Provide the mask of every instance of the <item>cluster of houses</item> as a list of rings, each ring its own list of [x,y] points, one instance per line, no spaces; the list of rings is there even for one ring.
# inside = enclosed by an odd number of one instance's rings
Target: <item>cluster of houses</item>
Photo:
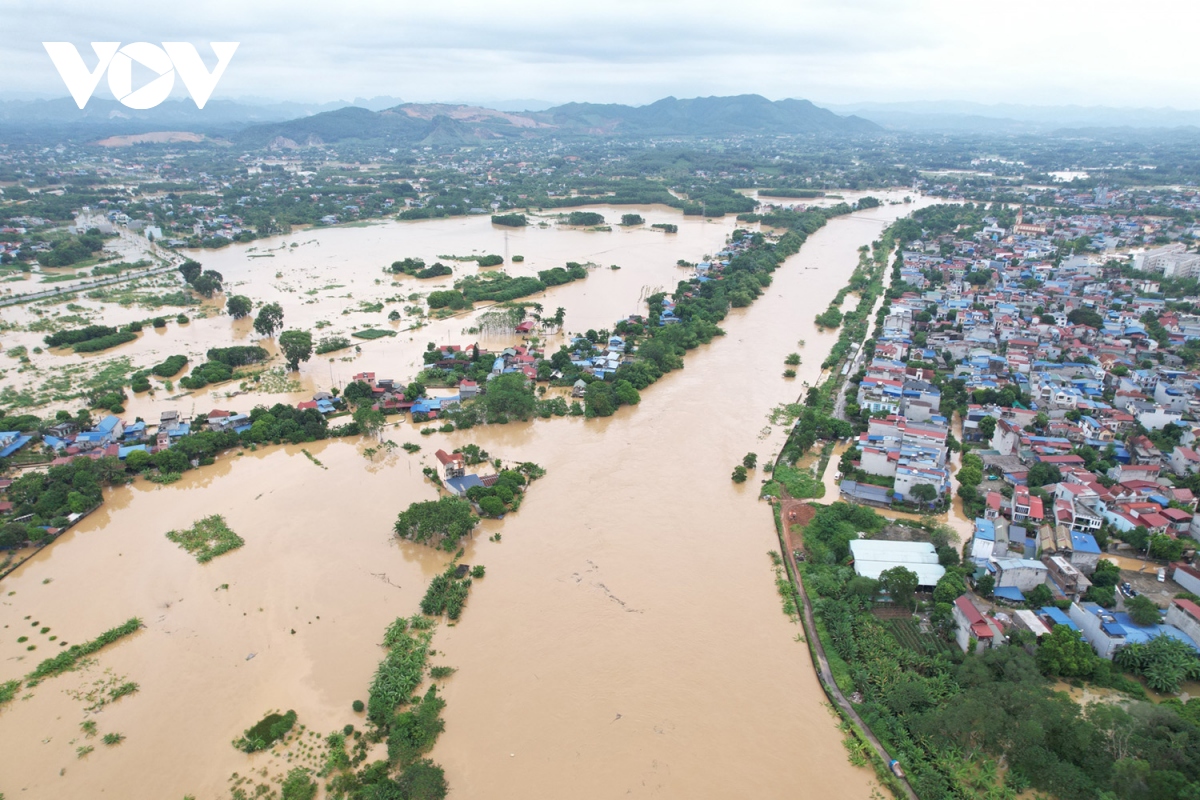
[[[476,487],[492,487],[499,476],[495,473],[482,475],[467,472],[467,467],[462,453],[448,453],[441,448],[434,454],[441,467],[442,477],[446,486],[459,497],[464,497],[469,489]]]
[[[138,419],[130,423],[114,414],[106,415],[87,429],[74,420],[61,421],[46,429],[42,434],[40,444],[56,451],[56,456],[50,465],[66,464],[78,457],[100,458],[106,456],[115,456],[123,460],[132,452],[140,450],[151,454],[168,448],[181,437],[200,430],[242,433],[252,427],[249,414],[214,409],[206,415],[188,421],[176,410],[162,411],[157,426]],[[0,458],[8,457],[27,445],[34,439],[33,435],[14,432],[0,432]],[[311,400],[298,403],[298,409],[314,408],[327,416],[339,410],[336,399],[330,393],[320,392]]]
[[[931,487],[934,493],[932,503],[944,496],[950,489],[950,475],[947,465],[947,439],[949,432],[947,420],[939,415],[927,416],[924,422],[916,422],[906,416],[891,414],[882,418],[871,418],[867,430],[859,435],[858,446],[861,455],[857,467],[870,475],[893,479],[891,488],[844,479],[840,485],[840,493],[846,500],[886,507],[893,502],[903,502],[914,498],[914,488],[924,485]]]
[[[1097,417],[1080,417],[1076,423],[1066,420],[1048,425],[1047,432],[1064,434],[1056,436],[1032,434],[1025,429],[1034,412],[1025,409],[971,406],[965,424],[977,430],[984,417],[992,417],[995,432],[989,442],[976,435],[982,447],[990,443],[990,449],[978,451],[986,466],[999,473],[1014,490],[1011,498],[1002,498],[998,492],[988,492],[986,517],[993,519],[1004,513],[1017,523],[1061,525],[1084,532],[1099,530],[1106,523],[1119,533],[1143,527],[1153,534],[1200,537],[1200,524],[1196,524],[1196,497],[1188,487],[1173,485],[1168,475],[1178,482],[1200,472],[1200,458],[1192,446],[1200,435],[1200,426],[1180,422],[1180,443],[1165,454],[1145,435],[1128,435],[1123,442],[1114,436],[1133,432],[1133,419],[1117,419],[1117,414],[1096,412]],[[1026,480],[1032,467],[1038,463],[1054,466],[1062,477],[1060,482],[1043,487],[1050,499],[1048,504],[1030,495]],[[1090,446],[1106,454],[1113,466],[1099,474],[1085,468],[1085,459],[1075,451],[1081,445]]]
[[[1200,607],[1190,600],[1182,598],[1173,599],[1159,622],[1148,625],[1137,624],[1126,612],[1108,610],[1092,602],[1073,602],[1065,612],[1056,606],[1047,606],[1036,610],[1022,609],[993,616],[981,613],[967,594],[955,600],[953,614],[956,625],[956,642],[963,651],[973,648],[975,652],[1004,645],[1013,628],[1029,631],[1039,638],[1048,633],[1057,625],[1063,625],[1080,634],[1101,657],[1111,660],[1120,649],[1130,644],[1148,642],[1157,636],[1167,636],[1182,641],[1200,654]]]
[[[612,335],[607,342],[596,346],[584,337],[574,337],[570,344],[572,364],[583,372],[602,379],[615,373],[622,364],[631,362],[635,359],[627,351],[625,339],[618,335]],[[576,391],[581,390],[577,384]]]
[[[969,398],[989,400],[968,405],[961,436],[982,459],[990,479],[980,486],[985,504],[966,552],[977,578],[992,576],[996,600],[1024,606],[1027,594],[1044,585],[1061,606],[983,615],[966,594],[955,603],[959,645],[985,647],[1001,644],[1012,625],[1043,634],[1058,623],[1079,630],[1103,657],[1125,645],[1161,634],[1200,644],[1200,608],[1186,600],[1175,600],[1159,625],[1137,626],[1124,613],[1108,611],[1084,599],[1102,554],[1095,536],[1103,526],[1119,535],[1138,528],[1174,539],[1200,539],[1200,520],[1190,478],[1200,473],[1200,370],[1187,343],[1200,340],[1200,316],[1167,309],[1157,278],[1200,278],[1200,255],[1179,241],[1125,257],[1145,278],[1131,278],[1103,263],[1113,256],[1058,256],[1061,241],[1091,236],[1099,251],[1162,234],[1172,223],[1101,212],[1065,216],[1018,210],[1015,223],[1006,228],[991,218],[971,240],[948,235],[909,242],[903,250],[901,296],[892,301],[854,397],[868,425],[859,437],[856,469],[872,477],[869,483],[845,480],[840,487],[844,499],[881,506],[912,499],[914,487],[927,483],[941,495],[951,487],[946,464],[948,421],[940,415],[941,395],[949,380],[959,381]],[[936,558],[909,545],[876,563],[871,545],[851,543],[864,574],[899,562],[922,573],[924,586],[936,581]],[[1200,592],[1200,570],[1181,562],[1170,567],[1177,579]],[[1113,193],[1099,190],[1092,200],[1103,209]],[[1030,482],[1031,472],[1058,480]]]

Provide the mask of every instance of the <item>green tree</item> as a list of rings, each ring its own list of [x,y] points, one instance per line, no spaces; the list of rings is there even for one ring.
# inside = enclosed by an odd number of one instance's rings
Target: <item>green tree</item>
[[[1033,608],[1041,608],[1050,604],[1053,600],[1053,594],[1049,587],[1044,583],[1038,585],[1028,592],[1025,593],[1027,604]]]
[[[188,259],[181,264],[178,268],[182,275],[186,283],[191,284],[199,277],[202,271],[202,265],[194,260]]]
[[[280,334],[278,341],[285,358],[289,370],[297,370],[301,361],[309,361],[313,351],[313,343],[311,333],[299,330],[289,330]]]
[[[613,393],[617,401],[621,405],[637,405],[640,401],[640,395],[634,386],[627,380],[617,380],[613,387]]]
[[[732,477],[733,482],[740,484],[745,482],[747,479],[747,471],[745,467],[741,465],[737,465],[733,470]]]
[[[902,566],[897,566],[884,571],[880,575],[879,579],[881,588],[888,593],[893,602],[902,607],[911,607],[919,579],[916,573]]]
[[[282,329],[284,316],[282,308],[278,303],[268,303],[261,307],[253,325],[255,332],[264,337],[272,337],[276,331]]]
[[[78,492],[73,491],[68,493],[67,499],[69,508],[72,513],[84,513],[93,503],[84,495]]]
[[[1133,622],[1140,626],[1148,626],[1158,624],[1160,620],[1159,609],[1157,605],[1143,594],[1125,600],[1126,610]]]
[[[1148,555],[1153,558],[1171,561],[1178,561],[1182,556],[1184,545],[1184,541],[1162,534],[1156,534],[1149,539]]]
[[[1062,473],[1057,465],[1041,462],[1037,462],[1029,469],[1026,480],[1027,487],[1041,487],[1050,484],[1062,482]]]
[[[405,767],[395,784],[400,792],[396,797],[405,800],[443,800],[448,794],[448,785],[445,779],[443,769],[428,759],[421,759]]]
[[[585,391],[585,412],[588,417],[604,417],[611,416],[617,408],[617,401],[611,386],[603,381],[599,380],[589,383]]]
[[[914,486],[911,492],[911,496],[915,499],[927,503],[931,503],[936,501],[938,494],[936,488],[929,484],[919,484]]]
[[[1067,318],[1068,322],[1073,325],[1083,325],[1097,329],[1103,328],[1103,319],[1100,314],[1094,310],[1086,308],[1077,308],[1068,313]]]
[[[985,597],[991,596],[995,588],[995,580],[992,575],[988,574],[978,578],[975,582],[975,589],[977,593]]]
[[[1200,659],[1192,648],[1182,641],[1165,635],[1152,637],[1150,642],[1129,644],[1117,652],[1113,662],[1120,668],[1145,677],[1148,686],[1156,692],[1175,694],[1183,681],[1200,678]]]
[[[963,466],[958,470],[957,477],[962,486],[977,487],[982,480],[982,472],[977,467],[971,466]]]
[[[366,401],[372,401],[374,396],[371,386],[364,381],[354,381],[347,385],[342,394],[343,398],[348,402],[357,404]]]
[[[136,472],[141,472],[150,466],[152,459],[152,455],[143,450],[134,450],[129,453],[125,460],[125,465],[126,469]]]
[[[165,450],[161,450],[153,455],[153,463],[161,473],[181,473],[187,470],[190,465],[188,458],[184,453],[175,448]]]
[[[1095,585],[1112,587],[1116,585],[1120,579],[1120,567],[1107,559],[1100,559],[1094,572],[1091,578],[1091,582]]]
[[[380,433],[386,420],[385,415],[380,411],[374,409],[369,405],[363,405],[358,407],[353,414],[353,419],[362,435],[372,438],[377,437]]]
[[[985,416],[978,422],[978,431],[984,441],[990,441],[993,437],[997,423],[996,418],[989,416]]]
[[[947,640],[953,637],[956,627],[956,623],[953,616],[953,608],[952,604],[943,602],[936,602],[930,616],[930,623],[942,638]]]
[[[498,496],[483,496],[478,502],[481,511],[486,515],[490,517],[500,517],[507,511],[504,502]]]
[[[957,598],[965,593],[966,589],[961,571],[956,569],[948,569],[934,588],[933,597],[935,604],[952,604]]]
[[[281,794],[281,800],[313,800],[318,790],[317,783],[311,779],[309,770],[297,766],[288,772],[285,779],[280,788]]]
[[[498,376],[487,382],[481,401],[491,419],[501,416],[515,418],[523,421],[532,417],[538,404],[532,386],[523,373],[515,372]]]
[[[228,314],[235,319],[241,319],[247,316],[252,312],[253,306],[252,302],[248,297],[240,295],[232,295],[227,300],[226,306]]]
[[[1150,534],[1148,529],[1143,526],[1138,526],[1130,531],[1121,532],[1119,535],[1121,539],[1139,551],[1144,551],[1148,548],[1150,541]]]
[[[1087,591],[1084,599],[1089,602],[1093,602],[1105,608],[1112,608],[1116,606],[1115,591],[1114,586],[1106,586],[1093,584]]]
[[[400,513],[394,526],[395,533],[400,537],[421,543],[436,544],[440,542],[445,549],[452,550],[461,537],[468,535],[478,522],[478,518],[473,515],[469,503],[454,497],[443,497],[438,500],[411,504],[407,510]]]
[[[207,298],[211,298],[214,294],[219,293],[222,289],[222,277],[220,273],[214,271],[206,270],[191,284],[195,291]]]
[[[750,452],[743,457],[742,464],[747,470],[756,468],[757,462],[757,457],[756,453]]]
[[[1095,671],[1098,658],[1090,645],[1082,638],[1081,634],[1065,625],[1055,625],[1050,633],[1041,637],[1036,655],[1036,660],[1039,670],[1046,676],[1072,678],[1090,678]]]

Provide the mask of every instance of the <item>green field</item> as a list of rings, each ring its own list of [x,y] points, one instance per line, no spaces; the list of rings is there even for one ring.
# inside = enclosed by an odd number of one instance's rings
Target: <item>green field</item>
[[[907,648],[924,655],[933,655],[952,652],[952,644],[943,640],[934,634],[926,634],[921,632],[917,621],[911,618],[899,618],[882,621],[884,625],[889,628],[899,643]]]
[[[376,329],[365,329],[365,330],[354,332],[351,336],[358,338],[372,340],[396,335],[396,332]]]

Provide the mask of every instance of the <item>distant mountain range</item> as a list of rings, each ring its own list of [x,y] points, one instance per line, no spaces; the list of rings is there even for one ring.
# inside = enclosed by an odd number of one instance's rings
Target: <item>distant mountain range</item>
[[[69,97],[55,99],[15,100],[0,101],[0,136],[9,139],[52,136],[56,135],[74,139],[100,138],[112,135],[135,134],[167,130],[183,130],[212,135],[229,136],[251,125],[288,120],[347,107],[347,102],[309,105],[297,103],[252,103],[213,99],[201,111],[190,99],[169,99],[153,109],[133,110],[111,99],[93,97],[81,111]],[[365,104],[373,101],[361,100]]]
[[[248,99],[210,101],[202,111],[189,99],[171,99],[152,109],[137,112],[102,96],[91,99],[82,111],[69,98],[0,100],[0,140],[47,142],[57,138],[84,141],[165,131],[183,131],[225,139],[244,147],[293,147],[358,139],[392,145],[480,143],[543,136],[659,137],[806,134],[847,135],[898,132],[958,134],[1055,134],[1067,136],[1196,136],[1200,111],[1070,106],[1035,106],[957,102],[866,103],[820,106],[799,98],[771,101],[758,95],[682,99],[669,97],[647,105],[572,103],[549,107],[532,99],[496,103],[504,110],[462,103],[404,103],[393,97],[356,98],[351,102],[309,104]]]
[[[1098,106],[1047,106],[941,101],[924,102],[828,104],[828,108],[840,114],[856,114],[891,130],[950,133],[1036,133],[1092,131],[1102,128],[1176,128],[1200,125],[1200,112],[1170,108],[1121,108]]]
[[[481,142],[552,134],[562,136],[725,136],[741,134],[837,134],[876,133],[882,130],[878,125],[854,116],[841,116],[803,100],[770,101],[758,95],[714,97],[679,100],[672,96],[645,106],[609,104],[570,103],[540,111],[506,112],[475,106],[434,104],[404,104],[377,112],[346,108],[280,123],[249,126],[233,138],[243,146],[283,145],[288,146],[335,142],[347,139],[367,139],[401,143],[428,143]]]
[[[93,98],[81,112],[70,99],[0,101],[0,137],[17,138],[57,134],[76,139],[171,130],[181,130],[229,138],[241,146],[299,146],[355,139],[397,144],[439,144],[472,143],[547,135],[572,136],[724,136],[740,134],[870,134],[882,131],[879,125],[854,116],[841,116],[803,100],[790,99],[773,102],[757,95],[684,99],[670,97],[645,106],[574,103],[533,111],[512,112],[468,105],[404,103],[376,110],[344,104],[313,106],[291,103],[254,105],[230,101],[212,101],[201,111],[188,100],[171,100],[151,110],[133,111],[112,100]],[[386,98],[360,102],[375,105]]]

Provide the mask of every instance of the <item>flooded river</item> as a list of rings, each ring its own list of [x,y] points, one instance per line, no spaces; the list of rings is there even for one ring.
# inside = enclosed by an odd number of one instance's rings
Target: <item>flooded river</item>
[[[410,502],[436,496],[419,472],[435,449],[473,442],[506,459],[535,461],[548,469],[515,516],[481,526],[463,561],[487,565],[459,624],[438,628],[432,662],[460,669],[444,686],[446,730],[431,756],[445,767],[455,797],[469,798],[661,796],[699,798],[811,796],[866,799],[873,773],[850,766],[796,626],[782,614],[766,552],[778,547],[767,506],[757,501],[760,474],[738,487],[728,477],[746,451],[764,458],[782,444],[784,431],[768,426],[769,411],[815,380],[834,335],[817,333],[813,321],[853,271],[859,247],[912,205],[885,206],[828,224],[776,273],[774,283],[752,308],[733,311],[722,326],[729,334],[688,355],[686,366],[643,392],[642,404],[604,420],[570,418],[419,437],[410,425],[386,430],[388,439],[419,442],[423,451],[368,461],[354,442],[307,445],[324,470],[294,447],[272,448],[227,457],[167,488],[143,482],[111,492],[104,507],[0,584],[0,680],[19,676],[56,649],[47,636],[78,643],[136,614],[147,628],[101,653],[91,668],[51,679],[0,711],[0,737],[7,747],[0,789],[9,797],[226,797],[229,774],[275,765],[267,755],[245,756],[229,743],[270,709],[296,709],[300,722],[323,734],[362,719],[349,708],[367,689],[387,622],[414,612],[427,582],[445,563],[445,555],[391,538],[391,522]],[[477,218],[308,232],[285,241],[318,239],[277,259],[252,259],[234,249],[207,258],[242,294],[283,301],[289,326],[336,318],[351,299],[298,300],[315,280],[353,283],[354,302],[372,295],[380,267],[399,257],[501,251],[506,235]],[[525,271],[573,260],[602,263],[585,282],[550,290],[542,303],[567,308],[567,329],[607,327],[619,316],[636,311],[642,287],[670,287],[687,273],[673,264],[715,252],[735,222],[688,219],[663,209],[600,209],[680,224],[676,237],[616,229],[610,234],[533,228],[507,234],[509,252],[526,254]],[[461,317],[369,345],[351,362],[313,360],[301,373],[306,389],[329,386],[364,368],[406,380],[428,341],[465,342]],[[246,545],[202,566],[162,535],[210,513],[222,513]],[[104,677],[106,669],[141,689],[93,715],[101,733],[123,732],[125,742],[108,748],[80,733],[86,704],[68,694]],[[159,351],[228,344],[230,320],[222,316],[194,322]],[[804,357],[795,380],[782,378],[784,356],[797,349]],[[180,400],[204,410],[214,399]],[[97,750],[78,759],[76,748],[87,743]]]

